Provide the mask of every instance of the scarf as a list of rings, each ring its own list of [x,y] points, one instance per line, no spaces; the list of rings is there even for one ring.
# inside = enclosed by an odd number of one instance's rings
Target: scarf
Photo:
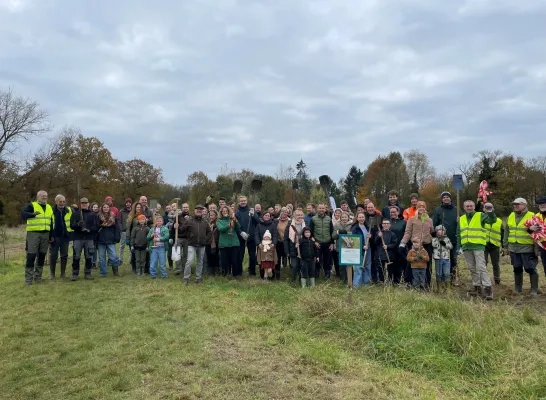
[[[297,220],[293,219],[289,231],[289,239],[294,243],[296,243],[296,236],[297,230],[296,225],[296,221]],[[303,219],[301,224],[302,230],[306,226],[304,221]]]
[[[116,219],[115,215],[111,212],[109,212],[105,214],[101,212],[100,211],[99,216],[99,217],[101,224],[102,227],[109,227],[115,224],[116,223]]]

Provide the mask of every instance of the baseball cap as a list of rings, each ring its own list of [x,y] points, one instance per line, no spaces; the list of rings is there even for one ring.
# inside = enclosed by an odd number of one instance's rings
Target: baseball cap
[[[546,204],[546,196],[541,196],[537,198],[536,203],[537,204]]]
[[[523,198],[517,198],[511,203],[514,204],[522,204],[526,205],[528,204],[527,201]]]
[[[80,203],[89,203],[88,198],[84,197],[83,196],[80,200]]]

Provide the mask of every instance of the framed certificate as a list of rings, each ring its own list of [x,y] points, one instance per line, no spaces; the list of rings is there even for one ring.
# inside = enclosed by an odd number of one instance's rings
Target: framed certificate
[[[357,265],[362,265],[363,249],[362,236],[358,235],[350,234],[340,234],[338,239],[339,263],[340,266]]]

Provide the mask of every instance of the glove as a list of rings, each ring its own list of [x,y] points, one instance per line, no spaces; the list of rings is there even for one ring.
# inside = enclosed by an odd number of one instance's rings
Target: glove
[[[133,252],[134,252],[134,246],[131,246],[130,251]]]
[[[242,233],[240,234],[243,239],[246,240],[247,240],[249,236],[246,232],[242,231],[244,232],[240,232]]]
[[[125,243],[128,247],[130,244],[130,239],[126,239],[125,242]]]
[[[172,245],[173,243],[173,239],[169,239],[169,245]]]
[[[538,225],[533,225],[529,227],[529,230],[533,232],[536,232],[541,230],[541,227]]]
[[[439,240],[439,242],[442,246],[446,246],[446,244],[445,240]]]

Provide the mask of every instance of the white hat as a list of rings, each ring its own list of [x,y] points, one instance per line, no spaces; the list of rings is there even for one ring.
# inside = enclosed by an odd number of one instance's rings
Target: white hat
[[[517,198],[511,203],[514,204],[521,204],[528,205],[527,201],[523,198]]]
[[[272,238],[271,234],[269,230],[265,230],[267,231],[265,232],[263,238],[267,238],[266,237]]]

